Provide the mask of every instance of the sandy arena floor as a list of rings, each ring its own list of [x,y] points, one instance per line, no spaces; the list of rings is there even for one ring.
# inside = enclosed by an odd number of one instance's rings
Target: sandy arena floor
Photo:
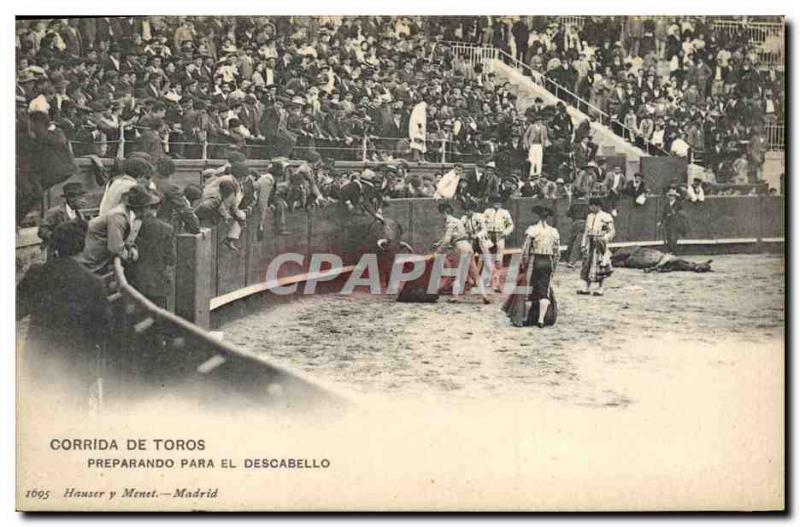
[[[247,316],[222,326],[226,341],[275,358],[356,393],[467,397],[502,396],[544,396],[549,399],[584,406],[624,407],[635,403],[648,388],[649,377],[680,375],[684,369],[713,373],[717,368],[744,366],[742,354],[755,346],[769,354],[782,353],[784,325],[784,261],[781,256],[757,255],[714,256],[713,273],[649,273],[631,269],[618,269],[608,282],[605,298],[576,296],[579,281],[578,272],[560,265],[554,284],[560,308],[558,325],[545,329],[512,327],[500,309],[502,295],[495,295],[495,303],[485,307],[476,296],[460,303],[400,304],[389,297],[363,294],[351,296],[335,295],[310,297]],[[637,383],[637,373],[647,374]]]

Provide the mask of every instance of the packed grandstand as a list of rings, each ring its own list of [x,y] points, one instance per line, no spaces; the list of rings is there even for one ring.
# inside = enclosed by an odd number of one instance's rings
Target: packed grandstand
[[[321,16],[307,17],[151,16],[17,20],[17,132],[30,131],[32,120],[47,118],[51,132],[62,134],[74,157],[125,158],[135,151],[147,152],[154,167],[160,159],[225,159],[238,152],[251,159],[301,159],[319,168],[317,186],[331,202],[352,175],[334,169],[336,161],[369,161],[401,166],[406,163],[473,163],[495,167],[508,195],[557,195],[559,179],[568,190],[588,167],[596,169],[597,146],[590,132],[590,120],[599,122],[648,154],[683,156],[704,169],[710,183],[753,184],[761,181],[766,151],[782,148],[784,115],[783,30],[780,17],[585,17],[527,16],[517,17]],[[474,58],[486,50],[540,83],[560,100],[559,104],[523,103],[515,87]],[[400,168],[400,178],[384,183],[386,197],[433,197],[439,174],[414,175]],[[548,129],[541,178],[530,183],[526,134],[537,121]],[[588,118],[578,121],[565,110],[576,108]]]

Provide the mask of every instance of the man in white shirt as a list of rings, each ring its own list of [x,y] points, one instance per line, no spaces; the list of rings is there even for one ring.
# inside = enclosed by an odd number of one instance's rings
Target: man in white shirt
[[[108,268],[114,257],[119,256],[126,261],[136,261],[138,257],[138,251],[135,245],[135,241],[141,226],[142,219],[148,207],[156,207],[161,199],[157,195],[141,185],[135,185],[124,194],[120,203],[116,205],[107,212],[89,221],[84,250],[76,259],[92,271],[102,275]]]
[[[607,205],[612,216],[617,217],[617,209],[620,196],[626,184],[625,175],[622,170],[622,167],[618,166],[614,167],[613,172],[606,177],[604,182],[608,190]]]
[[[671,154],[680,157],[688,157],[690,145],[680,137],[673,140],[670,149]]]
[[[691,185],[687,189],[687,197],[690,202],[703,202],[705,197],[704,192],[702,185],[702,179],[695,177]]]
[[[432,245],[438,254],[452,250],[460,265],[462,261],[468,262],[468,274],[477,286],[481,295],[484,304],[490,304],[491,300],[487,296],[483,282],[474,259],[474,251],[465,227],[461,221],[453,215],[454,209],[449,203],[440,203],[437,208],[444,221],[444,235]],[[449,301],[453,302],[458,300],[465,285],[460,283],[463,277],[459,273],[453,285],[453,295]]]
[[[122,203],[124,194],[137,185],[143,185],[146,189],[154,190],[154,185],[149,181],[155,170],[151,163],[142,156],[148,155],[141,153],[135,153],[123,162],[123,173],[110,181],[107,185],[99,206],[98,215],[102,216]]]
[[[490,282],[490,287],[497,291],[501,291],[500,278],[500,271],[503,266],[503,259],[505,247],[505,239],[510,236],[514,229],[514,224],[511,216],[508,210],[502,208],[502,198],[498,195],[492,197],[490,206],[486,208],[483,214],[483,218],[490,241],[493,243],[495,251],[495,263]]]

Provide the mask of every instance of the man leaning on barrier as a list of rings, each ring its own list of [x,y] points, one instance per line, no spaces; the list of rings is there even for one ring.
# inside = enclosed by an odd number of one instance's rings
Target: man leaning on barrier
[[[135,243],[141,224],[142,219],[148,207],[155,207],[160,201],[157,195],[142,185],[135,185],[123,195],[121,203],[104,214],[92,219],[89,223],[84,250],[77,258],[81,263],[87,266],[90,270],[99,274],[103,274],[109,270],[114,258],[118,256],[125,261],[135,261],[138,257],[138,250]]]
[[[156,216],[163,221],[171,223],[176,233],[185,232],[193,234],[199,233],[199,221],[189,202],[178,185],[169,178],[175,171],[175,164],[169,157],[165,157],[158,161],[156,168],[156,176],[154,180],[155,187],[161,198],[161,203]]]
[[[222,245],[237,253],[239,249],[236,243],[240,238],[243,226],[246,222],[246,213],[238,207],[243,198],[243,192],[240,180],[249,175],[249,169],[242,161],[231,165],[231,175],[224,175],[209,181],[203,189],[203,195],[195,210],[198,217],[207,226],[215,225],[224,221],[229,227]]]

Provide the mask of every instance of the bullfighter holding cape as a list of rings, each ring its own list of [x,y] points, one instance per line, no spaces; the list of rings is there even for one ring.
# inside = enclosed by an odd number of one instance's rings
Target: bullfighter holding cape
[[[603,281],[613,273],[610,249],[608,245],[613,239],[615,235],[614,218],[608,213],[602,210],[603,199],[598,197],[591,197],[589,204],[589,214],[587,218],[581,245],[584,259],[581,271],[581,278],[586,285],[577,294],[589,295],[591,284],[596,282],[597,288],[592,294],[599,296],[603,296]]]
[[[548,219],[553,217],[553,211],[547,207],[537,205],[533,207],[533,212],[539,217],[539,221],[525,231],[526,237],[521,252],[520,271],[517,280],[517,288],[522,290],[510,295],[502,308],[515,326],[530,326],[535,325],[539,327],[554,325],[557,317],[557,305],[551,283],[552,275],[556,268],[560,252],[560,241],[558,231],[547,223]],[[530,286],[530,291],[526,290]]]

